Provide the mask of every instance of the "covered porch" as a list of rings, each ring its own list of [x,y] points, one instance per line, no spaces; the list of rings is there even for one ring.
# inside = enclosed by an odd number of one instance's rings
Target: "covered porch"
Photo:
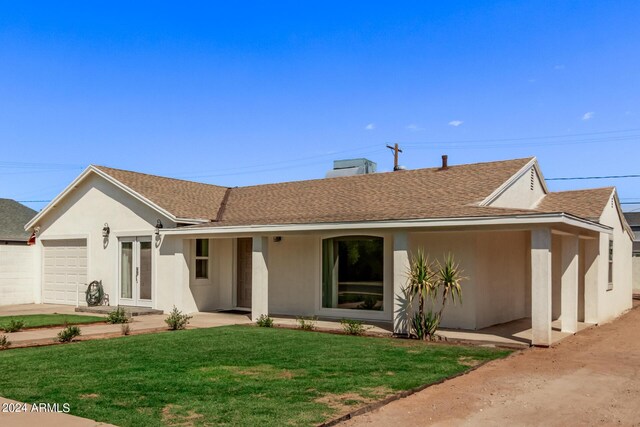
[[[414,225],[406,227],[311,230],[241,230],[190,230],[164,236],[159,255],[173,259],[171,281],[185,284],[168,292],[167,307],[174,301],[186,312],[204,312],[233,310],[250,313],[252,321],[264,315],[294,319],[298,316],[317,316],[328,321],[346,318],[385,323],[395,335],[406,335],[409,331],[407,314],[406,275],[411,255],[420,247],[435,257],[450,253],[459,261],[468,279],[463,286],[463,305],[447,306],[442,325],[443,335],[451,338],[482,335],[514,344],[551,345],[564,337],[598,322],[598,303],[601,284],[605,281],[608,267],[609,229],[587,221],[572,220],[545,224],[516,224],[432,227]],[[367,273],[361,278],[341,274],[337,243],[351,240],[380,243],[380,251],[372,250],[380,267],[377,273]],[[362,299],[350,304],[344,297],[354,290]],[[364,252],[352,256],[358,260]]]

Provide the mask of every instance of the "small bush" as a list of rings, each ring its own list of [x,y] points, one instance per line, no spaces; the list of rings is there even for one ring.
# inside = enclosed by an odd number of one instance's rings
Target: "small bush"
[[[127,336],[130,335],[131,330],[130,329],[130,325],[127,323],[123,323],[121,326],[121,332],[123,336]]]
[[[345,333],[349,335],[362,335],[368,328],[364,326],[362,322],[357,320],[349,319],[342,319],[340,322],[342,326]]]
[[[269,315],[262,314],[257,320],[256,322],[257,326],[262,327],[273,327],[273,319],[268,316]]]
[[[60,342],[70,342],[75,338],[81,335],[81,331],[79,327],[77,326],[71,325],[73,326],[68,326],[60,332],[57,336],[57,340]]]
[[[3,330],[8,333],[17,332],[21,330],[25,327],[25,322],[21,320],[19,320],[11,319],[7,325],[2,327]]]
[[[10,347],[12,343],[9,341],[6,335],[2,335],[1,337],[0,335],[0,350],[4,350]]]
[[[169,327],[169,330],[180,330],[185,329],[189,321],[193,317],[188,315],[184,314],[174,306],[173,309],[165,320],[165,321]]]
[[[300,329],[310,331],[315,329],[316,327],[317,317],[315,316],[310,318],[301,317],[297,317],[297,321]]]
[[[122,324],[130,322],[131,319],[129,315],[123,307],[118,306],[117,308],[109,313],[107,317],[107,323],[112,324]]]

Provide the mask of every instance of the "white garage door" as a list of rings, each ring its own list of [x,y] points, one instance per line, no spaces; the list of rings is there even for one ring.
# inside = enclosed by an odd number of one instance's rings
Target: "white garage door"
[[[76,240],[53,240],[43,241],[43,257],[44,261],[43,276],[43,302],[58,304],[76,304],[76,293],[79,285],[80,292],[84,292],[87,281],[87,251],[85,238]],[[80,300],[84,301],[84,295],[80,295]]]

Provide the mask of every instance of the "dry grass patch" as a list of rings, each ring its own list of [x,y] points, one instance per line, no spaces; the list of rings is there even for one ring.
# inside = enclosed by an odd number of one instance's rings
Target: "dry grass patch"
[[[82,394],[81,393],[80,398],[85,399],[95,399],[99,397],[100,395],[96,393],[90,393],[88,394]]]
[[[341,416],[354,410],[354,407],[360,407],[380,400],[392,394],[394,392],[390,388],[381,386],[382,387],[368,388],[363,389],[361,394],[359,393],[353,392],[338,394],[326,394],[316,399],[315,402],[323,404],[327,406],[336,412],[335,416]]]
[[[162,409],[162,421],[164,425],[171,426],[175,426],[190,427],[194,426],[197,421],[204,417],[203,415],[191,410],[186,412],[181,406],[177,405],[169,404]]]

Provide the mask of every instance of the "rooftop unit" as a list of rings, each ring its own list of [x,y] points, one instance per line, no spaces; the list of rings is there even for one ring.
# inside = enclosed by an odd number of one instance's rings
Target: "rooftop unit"
[[[333,170],[328,171],[325,178],[339,177],[375,173],[377,168],[377,164],[370,160],[363,158],[356,159],[335,160],[334,163]]]

